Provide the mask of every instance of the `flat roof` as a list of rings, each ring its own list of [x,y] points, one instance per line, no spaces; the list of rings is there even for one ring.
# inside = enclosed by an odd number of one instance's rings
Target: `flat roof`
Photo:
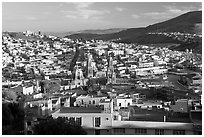
[[[193,124],[191,123],[187,123],[171,122],[160,122],[144,121],[113,121],[112,123],[112,127],[115,128],[146,128],[163,129],[178,129],[189,130],[193,129]]]
[[[62,107],[59,112],[60,113],[101,113],[102,112],[101,108],[91,107]]]

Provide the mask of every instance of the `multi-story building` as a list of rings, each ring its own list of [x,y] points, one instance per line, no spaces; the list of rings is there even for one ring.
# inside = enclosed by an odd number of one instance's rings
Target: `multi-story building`
[[[110,113],[102,113],[102,111],[100,108],[86,107],[72,107],[74,108],[68,107],[64,107],[52,114],[53,119],[54,118],[63,117],[74,120],[77,122],[86,130],[87,134],[93,135],[96,134],[113,134],[111,133],[112,123],[112,114]]]
[[[86,130],[87,134],[92,135],[187,135],[192,135],[196,132],[195,131],[193,127],[193,123],[168,122],[164,122],[142,121],[121,121],[120,116],[118,113],[102,113],[101,109],[97,108],[92,108],[77,107],[73,108],[62,108],[54,113],[52,115],[53,118],[64,117],[69,120],[74,120]]]

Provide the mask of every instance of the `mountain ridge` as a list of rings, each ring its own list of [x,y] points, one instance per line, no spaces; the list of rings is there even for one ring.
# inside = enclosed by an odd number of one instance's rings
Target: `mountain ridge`
[[[161,22],[150,25],[146,27],[136,28],[129,28],[116,33],[104,34],[97,34],[83,33],[73,34],[65,37],[75,39],[91,40],[92,39],[109,41],[113,41],[119,43],[126,43],[131,44],[129,43],[146,44],[163,44],[168,43],[177,44],[181,45],[174,48],[176,50],[186,50],[186,48],[193,49],[198,53],[202,53],[202,37],[201,37],[197,35],[202,35],[202,11],[191,11],[171,19]],[[189,35],[193,35],[189,39],[184,38]],[[177,32],[181,33],[179,34],[173,34]],[[194,38],[195,33],[196,37]],[[152,34],[155,33],[154,35]]]
[[[120,38],[125,39],[130,38],[134,36],[135,37],[142,35],[144,35],[144,33],[153,32],[172,32],[177,31],[182,32],[195,33],[195,29],[194,28],[195,24],[202,23],[202,11],[193,11],[186,13],[174,18],[170,19],[166,21],[160,22],[146,27],[134,28],[129,28],[116,33],[106,34],[101,34],[93,35],[93,33],[84,33],[85,32],[70,35],[64,37],[66,37],[74,39],[85,38],[86,40],[86,35],[90,35],[91,34],[91,38],[90,36],[87,38],[94,39],[100,39],[105,40],[118,39]]]

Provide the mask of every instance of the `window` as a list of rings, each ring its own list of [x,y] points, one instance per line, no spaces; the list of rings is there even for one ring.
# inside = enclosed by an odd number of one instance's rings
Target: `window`
[[[140,128],[136,128],[135,130],[135,134],[147,134],[147,129]]]
[[[130,103],[128,103],[128,106],[130,106]]]
[[[106,118],[106,120],[109,120],[109,118]]]
[[[93,104],[95,104],[95,100],[93,100]]]
[[[75,118],[74,117],[70,117],[69,120],[70,122],[74,122],[75,120]]]
[[[82,122],[82,117],[78,117],[77,119],[76,117],[76,124],[81,126]]]
[[[91,104],[91,101],[89,101],[89,104]]]
[[[121,106],[121,103],[119,103],[119,106]]]
[[[27,123],[27,126],[31,126],[31,122],[29,120]]]
[[[125,128],[114,128],[114,133],[125,133]]]
[[[173,135],[185,135],[185,130],[173,130]]]
[[[100,117],[96,117],[95,120],[95,127],[100,127],[101,123],[101,121]]]
[[[155,135],[164,135],[164,129],[155,129]]]

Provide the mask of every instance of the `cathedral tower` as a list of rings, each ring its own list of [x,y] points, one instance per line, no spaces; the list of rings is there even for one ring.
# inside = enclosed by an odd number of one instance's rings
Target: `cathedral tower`
[[[93,59],[91,54],[89,53],[88,52],[88,56],[87,59],[88,57],[87,62],[87,77],[93,77],[93,70],[92,61]]]
[[[116,75],[114,71],[113,62],[112,56],[109,57],[107,72],[107,82],[108,84],[112,84],[116,83]]]

